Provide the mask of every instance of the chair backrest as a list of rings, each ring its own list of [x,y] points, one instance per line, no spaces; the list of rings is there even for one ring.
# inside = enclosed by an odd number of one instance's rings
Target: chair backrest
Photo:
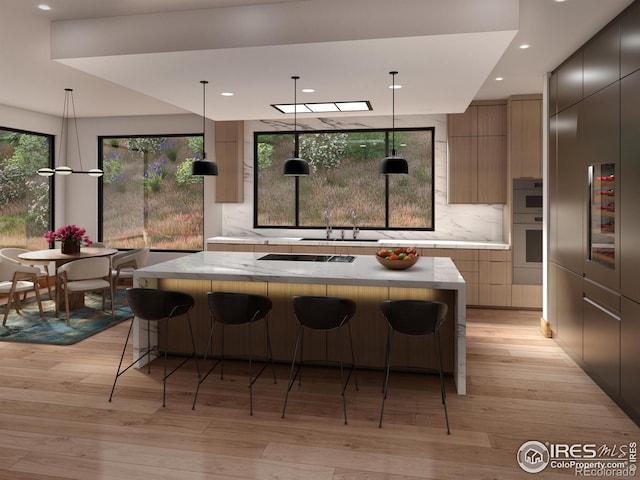
[[[349,299],[335,297],[317,296],[294,296],[292,300],[295,315],[300,324],[311,329],[322,330],[328,330],[337,328],[347,323],[353,316],[356,310],[356,306],[355,302]]]
[[[30,250],[20,248],[12,247],[8,247],[0,249],[0,261],[2,260],[15,263],[21,263],[18,255],[24,253],[28,252]]]
[[[40,272],[37,268],[21,265],[17,263],[6,261],[0,261],[0,281],[12,281],[16,272],[20,272],[38,275]]]
[[[127,299],[132,312],[135,316],[148,321],[157,321],[175,317],[186,313],[194,306],[195,302],[194,298],[189,294],[184,292],[172,291],[158,289],[133,287],[126,290]]]
[[[389,300],[381,302],[381,310],[387,321],[393,330],[409,335],[426,335],[435,333],[446,319],[448,308],[447,304],[442,302],[422,300]]]
[[[66,273],[67,280],[72,281],[92,279],[102,278],[110,276],[110,261],[108,257],[98,257],[94,258],[85,258],[72,261],[61,265],[58,269],[58,274]]]
[[[210,310],[214,318],[214,320],[227,325],[238,325],[258,320],[265,317],[272,307],[272,301],[267,297],[259,295],[231,292],[209,292],[207,297]]]
[[[128,264],[130,263],[135,264],[135,268],[141,268],[146,266],[150,249],[149,247],[144,247],[126,251],[120,252],[116,254],[112,257],[112,268],[117,269],[119,266]]]

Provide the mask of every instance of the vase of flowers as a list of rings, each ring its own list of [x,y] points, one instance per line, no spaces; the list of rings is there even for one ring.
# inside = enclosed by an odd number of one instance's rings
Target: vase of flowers
[[[50,244],[56,241],[61,242],[61,249],[62,253],[67,254],[80,253],[80,246],[90,246],[92,243],[84,228],[73,225],[67,225],[57,229],[56,231],[49,231],[43,236]]]

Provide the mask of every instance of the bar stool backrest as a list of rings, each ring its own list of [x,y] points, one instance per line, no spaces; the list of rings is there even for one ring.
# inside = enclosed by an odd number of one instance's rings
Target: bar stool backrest
[[[142,288],[128,288],[126,292],[129,305],[134,315],[144,320],[151,321],[157,321],[182,315],[188,312],[194,305],[194,298],[189,294],[183,292]]]
[[[226,325],[239,325],[255,321],[263,318],[268,314],[272,307],[272,301],[267,297],[258,295],[230,292],[215,291],[208,294],[208,301],[210,310],[215,320]]]
[[[294,296],[292,300],[294,312],[301,325],[316,330],[329,330],[337,328],[347,323],[355,313],[356,309],[356,304],[352,300],[334,297],[314,296]]]
[[[448,311],[448,307],[446,303],[418,300],[388,300],[381,303],[381,308],[382,312],[392,329],[398,332],[409,335],[427,335],[435,333],[440,327],[445,320]]]

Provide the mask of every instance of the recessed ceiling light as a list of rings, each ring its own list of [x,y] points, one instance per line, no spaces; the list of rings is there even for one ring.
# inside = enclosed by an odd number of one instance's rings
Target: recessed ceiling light
[[[219,95],[229,97],[234,96],[234,93],[230,92],[223,92]]]
[[[505,79],[502,77],[496,77],[495,80],[497,81],[501,81]]]
[[[41,10],[47,11],[51,10],[51,7],[48,5],[45,4],[41,4],[37,6]]]
[[[555,0],[556,3],[562,3],[566,0]]]
[[[312,88],[305,88],[301,90],[303,91],[301,92],[306,93],[313,93],[316,91]]]
[[[528,44],[523,44],[518,48],[522,49],[526,49],[530,48],[530,45]]]

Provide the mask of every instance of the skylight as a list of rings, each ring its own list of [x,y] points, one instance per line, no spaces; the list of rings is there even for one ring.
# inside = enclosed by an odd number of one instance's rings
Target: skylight
[[[287,104],[274,104],[270,105],[282,113],[288,114],[296,112],[297,113],[318,113],[366,111],[373,111],[369,101],[353,101],[351,102],[331,102],[309,103]]]

